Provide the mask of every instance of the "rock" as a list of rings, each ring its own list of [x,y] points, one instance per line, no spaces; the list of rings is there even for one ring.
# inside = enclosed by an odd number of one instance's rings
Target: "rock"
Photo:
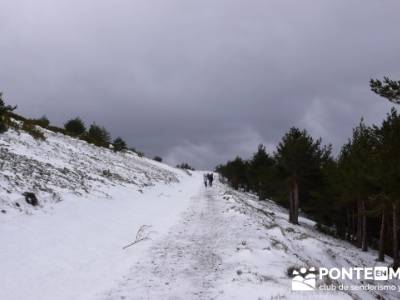
[[[37,198],[35,194],[30,192],[26,192],[22,194],[24,195],[22,196],[24,196],[27,203],[33,206],[37,206],[39,203]]]

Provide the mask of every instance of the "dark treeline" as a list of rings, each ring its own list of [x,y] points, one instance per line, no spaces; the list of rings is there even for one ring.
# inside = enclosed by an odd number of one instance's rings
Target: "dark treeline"
[[[177,165],[176,164],[176,168],[182,169],[186,170],[195,171],[195,170],[192,166],[187,163],[182,163]]]
[[[398,235],[400,196],[400,115],[394,107],[380,125],[367,126],[362,120],[353,132],[347,143],[343,145],[338,157],[333,157],[330,145],[324,145],[321,139],[315,139],[305,130],[292,127],[283,137],[273,153],[268,153],[264,146],[260,145],[256,153],[248,160],[237,157],[233,160],[216,167],[216,171],[221,174],[233,188],[256,193],[260,199],[272,199],[289,209],[289,221],[294,224],[298,224],[299,210],[316,221],[319,229],[351,242],[367,252],[369,246],[379,250],[378,260],[383,261],[386,253],[394,258],[393,268],[399,268],[399,239]],[[396,82],[385,78],[383,82],[371,79],[370,86],[372,91],[396,104],[400,104],[400,81]]]
[[[34,138],[38,140],[45,140],[45,136],[42,131],[37,128],[40,127],[56,133],[60,133],[75,138],[80,139],[97,146],[112,149],[117,152],[128,150],[132,151],[138,154],[138,156],[143,157],[144,153],[131,147],[129,149],[126,142],[121,137],[117,137],[112,140],[111,135],[105,127],[92,123],[87,129],[86,125],[82,119],[78,117],[68,120],[62,128],[51,125],[49,120],[45,115],[38,119],[29,119],[17,114],[14,112],[17,106],[6,105],[1,92],[0,94],[0,134],[5,132],[10,128],[18,131],[21,130],[26,132]],[[157,159],[162,159],[158,156]]]

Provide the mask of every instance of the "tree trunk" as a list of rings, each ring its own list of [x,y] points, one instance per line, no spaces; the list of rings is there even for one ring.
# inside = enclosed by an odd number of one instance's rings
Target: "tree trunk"
[[[396,269],[399,267],[400,263],[399,259],[399,255],[398,250],[399,252],[398,239],[398,229],[397,210],[397,203],[395,202],[394,201],[392,205],[393,209],[393,254],[393,268]]]
[[[232,181],[233,186],[235,190],[238,190],[239,186],[238,179],[237,177],[234,177]]]
[[[293,187],[293,204],[294,208],[293,215],[293,224],[300,224],[298,223],[299,207],[299,195],[298,178],[296,177],[294,178]]]
[[[347,241],[351,241],[352,225],[351,213],[349,209],[346,209],[346,215],[347,219],[346,223],[346,229],[345,238]]]
[[[368,252],[367,235],[367,223],[366,206],[365,201],[364,199],[361,203],[362,213],[362,251],[366,252],[367,250]]]
[[[385,233],[385,208],[383,208],[382,211],[381,223],[380,230],[379,249],[378,261],[383,262],[384,262],[385,258],[385,241],[384,237]]]
[[[293,223],[293,215],[294,209],[293,192],[293,186],[291,183],[290,187],[289,200],[289,222],[292,223]]]
[[[362,208],[362,202],[361,200],[357,200],[357,235],[356,237],[357,241],[357,245],[360,249],[362,246],[362,231],[363,227]]]
[[[353,216],[352,214],[353,223],[352,230],[353,228],[352,235],[352,241],[354,241],[356,239],[357,235],[357,222],[356,215],[357,217],[356,209],[353,205]]]

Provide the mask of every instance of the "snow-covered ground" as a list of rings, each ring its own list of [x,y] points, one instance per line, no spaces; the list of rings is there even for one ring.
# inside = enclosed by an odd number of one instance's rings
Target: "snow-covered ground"
[[[180,176],[185,176],[185,173],[176,169],[149,159],[138,157],[134,152],[115,153],[108,149],[96,147],[83,141],[58,134],[43,129],[47,140],[43,141],[34,140],[30,135],[22,131],[18,133],[12,129],[0,136],[0,209],[12,214],[17,210],[29,214],[34,212],[32,206],[26,204],[22,192],[34,192],[39,199],[40,210],[51,210],[53,204],[66,199],[71,196],[84,197],[88,195],[103,197],[109,197],[109,191],[114,187],[130,186],[131,190],[142,191],[147,188],[162,183],[166,184],[177,183]]]
[[[191,204],[182,215],[181,221],[174,225],[169,232],[153,244],[147,254],[138,261],[114,288],[95,298],[97,300],[138,299],[227,299],[254,299],[259,300],[286,299],[375,299],[380,294],[361,291],[349,292],[321,292],[315,291],[291,292],[291,279],[288,275],[288,268],[309,266],[322,267],[351,267],[375,266],[376,253],[363,253],[348,243],[329,237],[314,230],[312,221],[302,218],[301,227],[292,225],[287,222],[287,212],[272,202],[258,202],[254,196],[234,191],[218,182],[212,189],[203,189],[191,200]],[[399,299],[400,293],[396,292],[379,292],[387,299]],[[357,281],[351,282],[346,281],[342,283],[356,286],[362,283]]]
[[[86,198],[72,197],[56,205],[51,213],[36,212],[33,216],[25,215],[8,218],[0,217],[0,268],[1,278],[0,299],[5,300],[38,299],[36,300],[91,299],[99,291],[108,286],[112,287],[115,280],[123,276],[145,250],[146,242],[136,245],[133,253],[130,248],[123,250],[121,249],[135,239],[137,231],[142,225],[153,226],[147,231],[152,239],[164,234],[166,229],[176,222],[180,212],[189,204],[191,194],[195,193],[198,186],[193,184],[197,177],[182,179],[182,187],[161,185],[156,189],[150,189],[142,194],[129,188],[111,188],[108,192],[110,198],[91,196]]]
[[[270,201],[259,202],[254,196],[233,190],[217,181],[213,187],[206,189],[203,185],[201,172],[188,173],[130,153],[117,153],[57,134],[46,132],[47,140],[39,143],[26,134],[10,131],[0,137],[0,224],[0,300],[66,300],[191,299],[374,299],[381,294],[386,299],[399,299],[400,292],[292,292],[288,269],[295,267],[309,266],[322,267],[372,267],[376,265],[376,252],[364,253],[347,243],[325,235],[315,230],[313,221],[300,218],[301,226],[293,226],[287,222],[287,211]],[[145,234],[149,238],[128,248],[122,249],[136,238],[137,230],[147,224]],[[25,202],[22,192],[33,192],[38,196],[40,207],[33,207]],[[343,283],[357,285],[362,283],[355,281]]]

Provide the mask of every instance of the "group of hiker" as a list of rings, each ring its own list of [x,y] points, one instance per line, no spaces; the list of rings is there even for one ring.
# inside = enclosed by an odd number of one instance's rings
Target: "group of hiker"
[[[207,173],[209,174],[204,174],[204,183],[205,187],[212,187],[213,182],[214,178],[214,174],[212,173]]]

